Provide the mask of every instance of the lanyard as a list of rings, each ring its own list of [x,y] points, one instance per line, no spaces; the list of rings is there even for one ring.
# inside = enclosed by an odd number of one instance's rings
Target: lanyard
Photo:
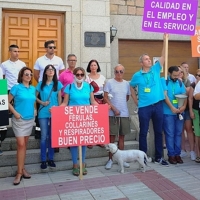
[[[146,87],[150,86],[150,78],[151,78],[151,75],[153,76],[153,73],[151,72],[150,73],[145,73],[145,74],[143,74],[143,77],[144,77],[144,81],[146,85]],[[151,73],[151,74],[150,74]]]

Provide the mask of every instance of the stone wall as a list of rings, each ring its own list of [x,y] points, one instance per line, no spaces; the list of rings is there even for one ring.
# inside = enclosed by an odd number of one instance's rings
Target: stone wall
[[[143,16],[144,0],[110,0],[110,14],[113,15],[130,15],[139,16]],[[200,19],[200,0],[198,0],[199,5],[198,12],[198,19]]]

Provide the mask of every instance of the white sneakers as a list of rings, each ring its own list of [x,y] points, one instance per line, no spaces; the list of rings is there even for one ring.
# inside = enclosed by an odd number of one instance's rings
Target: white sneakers
[[[190,152],[190,157],[193,162],[196,158],[196,153],[193,151]]]
[[[112,168],[113,161],[110,159],[109,159],[105,167],[105,169],[109,170],[110,169]],[[123,164],[125,168],[129,168],[130,167],[129,163],[125,162]]]
[[[194,151],[190,151],[190,157],[193,162],[196,158],[196,153]],[[188,156],[188,153],[186,151],[182,150],[181,149],[181,154],[180,155],[182,158]]]
[[[109,159],[105,167],[105,169],[111,169],[113,162],[111,159]]]
[[[186,151],[182,150],[181,151],[180,157],[182,157],[182,158],[187,156],[188,155]]]

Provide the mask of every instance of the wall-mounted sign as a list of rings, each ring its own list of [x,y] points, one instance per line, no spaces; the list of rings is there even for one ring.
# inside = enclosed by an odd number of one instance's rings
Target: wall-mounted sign
[[[103,32],[85,32],[84,35],[84,43],[85,47],[105,47],[106,43],[105,37],[105,33]]]

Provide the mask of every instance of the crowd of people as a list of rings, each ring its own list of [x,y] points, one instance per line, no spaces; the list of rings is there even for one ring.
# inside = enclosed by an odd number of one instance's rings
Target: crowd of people
[[[56,43],[52,40],[44,42],[45,55],[37,59],[34,66],[34,71],[25,65],[19,58],[19,48],[16,44],[9,47],[10,57],[7,61],[3,62],[0,67],[0,79],[7,78],[8,88],[9,111],[12,115],[12,128],[16,138],[17,144],[17,172],[13,184],[18,185],[23,177],[30,180],[31,176],[24,167],[28,140],[35,124],[35,137],[40,139],[41,170],[46,170],[48,166],[51,168],[55,168],[54,156],[55,150],[51,145],[51,108],[54,106],[69,106],[109,104],[109,130],[111,143],[118,142],[118,148],[123,151],[125,135],[130,134],[130,123],[129,112],[127,102],[131,96],[138,109],[139,123],[140,128],[139,137],[139,149],[147,153],[147,135],[149,128],[149,121],[152,120],[155,137],[155,162],[165,166],[172,164],[183,163],[182,158],[187,155],[186,146],[186,140],[188,137],[191,159],[200,164],[200,129],[199,125],[200,77],[200,70],[198,69],[195,76],[189,73],[189,68],[188,64],[184,62],[179,66],[169,66],[167,79],[160,77],[160,73],[165,61],[165,49],[167,34],[163,35],[163,47],[160,58],[153,66],[151,60],[148,54],[141,55],[139,59],[141,70],[135,73],[132,77],[130,83],[123,79],[125,72],[125,67],[119,64],[114,67],[113,78],[108,80],[100,73],[101,69],[97,60],[92,59],[88,64],[86,70],[81,67],[76,67],[77,57],[73,54],[69,54],[67,58],[68,68],[65,69],[62,59],[55,55]],[[70,147],[73,166],[72,167],[72,174],[76,176],[80,176],[80,170],[78,164],[78,146]],[[87,146],[82,146],[82,171],[83,175],[87,174],[85,159]],[[179,106],[176,95],[185,94],[189,97],[184,99],[183,105]],[[108,161],[104,167],[111,170],[113,162],[111,153],[109,152]],[[168,162],[163,157],[163,151],[164,141],[168,152]],[[31,84],[33,76],[37,84],[35,87]],[[124,167],[130,167],[129,163],[124,162]],[[193,132],[192,125],[195,127]],[[90,149],[94,146],[88,146]],[[0,155],[4,154],[0,151]],[[99,144],[100,147],[105,147]]]

